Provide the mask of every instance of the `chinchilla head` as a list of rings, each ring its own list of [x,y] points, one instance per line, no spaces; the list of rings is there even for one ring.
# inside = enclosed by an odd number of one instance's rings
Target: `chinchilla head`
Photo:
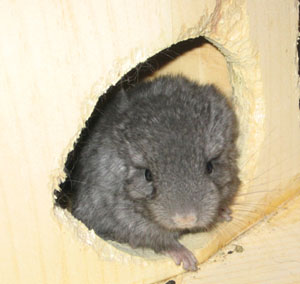
[[[178,230],[207,228],[214,223],[223,204],[230,204],[239,185],[238,170],[236,163],[237,155],[236,143],[237,131],[237,122],[234,112],[224,97],[219,93],[215,87],[208,85],[200,86],[181,77],[163,77],[153,82],[143,83],[126,94],[126,102],[120,108],[120,122],[114,131],[120,142],[120,154],[126,162],[128,169],[124,185],[124,191],[127,197],[132,200],[137,212],[169,230]]]

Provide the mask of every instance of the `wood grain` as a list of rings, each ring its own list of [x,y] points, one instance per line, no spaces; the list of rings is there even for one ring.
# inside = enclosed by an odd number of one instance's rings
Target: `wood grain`
[[[300,258],[300,245],[299,241],[300,219],[300,196],[286,203],[270,216],[262,220],[261,222],[220,251],[201,266],[197,273],[187,273],[177,277],[171,278],[178,284],[213,284],[217,283],[228,284],[247,284],[252,283],[261,284],[270,283],[275,284],[300,283],[300,272],[299,268]],[[237,251],[237,247],[242,247],[242,251]],[[168,282],[165,279],[161,284]]]
[[[53,191],[64,177],[63,168],[66,157],[100,95],[132,68],[149,57],[179,41],[204,35],[220,52],[196,52],[197,61],[188,57],[180,59],[180,64],[169,69],[175,74],[183,70],[201,79],[210,80],[214,72],[223,72],[217,80],[227,93],[233,90],[231,97],[238,113],[241,129],[239,144],[241,152],[240,164],[243,183],[237,203],[234,207],[234,222],[223,224],[210,233],[187,237],[182,241],[195,252],[199,262],[203,262],[221,247],[297,193],[300,183],[299,111],[298,107],[299,91],[296,67],[297,9],[296,0],[263,1],[255,0],[214,0],[198,1],[188,0],[160,1],[98,0],[76,1],[7,1],[0,3],[0,131],[0,225],[1,229],[0,246],[0,283],[152,283],[183,272],[182,268],[176,266],[169,259],[146,252],[145,257],[135,256],[136,252],[125,247],[120,250],[98,238],[81,224],[62,210],[53,210]]]

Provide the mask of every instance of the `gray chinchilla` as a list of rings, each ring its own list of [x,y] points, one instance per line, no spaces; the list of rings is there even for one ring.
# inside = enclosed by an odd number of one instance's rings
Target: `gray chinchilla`
[[[229,207],[240,183],[238,176],[236,139],[238,134],[235,114],[224,96],[212,85],[199,85],[181,76],[164,76],[149,82],[142,82],[127,91],[119,91],[104,109],[93,130],[88,132],[88,136],[72,168],[68,173],[67,180],[71,186],[67,193],[71,213],[102,238],[128,244],[132,247],[152,248],[155,252],[170,255],[178,266],[182,263],[185,270],[197,270],[197,260],[189,250],[179,243],[178,238],[184,234],[208,229],[220,219],[231,220]],[[61,205],[59,201],[64,194],[63,190],[57,193],[57,203]]]

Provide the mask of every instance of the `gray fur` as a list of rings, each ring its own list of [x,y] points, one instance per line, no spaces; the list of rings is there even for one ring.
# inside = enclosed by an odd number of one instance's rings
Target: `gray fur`
[[[191,257],[189,262],[185,260],[187,251],[177,240],[181,235],[190,231],[196,232],[208,228],[215,223],[221,210],[230,205],[239,185],[238,170],[236,163],[237,151],[235,143],[237,135],[237,121],[234,113],[224,97],[211,85],[200,86],[180,76],[165,76],[152,81],[140,83],[126,93],[123,91],[118,94],[107,108],[86,142],[69,177],[72,183],[71,206],[72,214],[105,239],[128,243],[133,247],[146,247],[158,252],[165,253],[183,250],[173,257],[177,263],[182,261],[186,269],[195,269],[195,262]],[[193,226],[181,227],[174,223],[174,216],[185,216],[189,214],[196,215],[197,221]],[[145,177],[145,168],[152,172],[153,181],[147,181]],[[212,172],[207,171],[209,161],[213,167]]]

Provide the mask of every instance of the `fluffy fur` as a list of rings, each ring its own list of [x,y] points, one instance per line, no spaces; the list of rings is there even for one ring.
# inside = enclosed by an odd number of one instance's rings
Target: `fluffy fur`
[[[66,191],[70,202],[70,210],[72,214],[103,238],[128,243],[133,247],[147,247],[157,252],[169,254],[177,264],[183,263],[185,269],[192,270],[196,269],[196,260],[190,251],[183,247],[178,240],[181,235],[190,231],[194,232],[208,228],[217,221],[220,212],[226,212],[239,186],[238,169],[236,164],[237,152],[235,143],[237,135],[237,122],[234,112],[226,100],[214,86],[208,85],[201,86],[181,76],[174,77],[164,76],[149,82],[142,82],[126,92],[121,90],[105,108],[97,123],[88,136],[72,167],[66,182],[72,187]],[[148,170],[148,178],[144,175],[147,168]]]

